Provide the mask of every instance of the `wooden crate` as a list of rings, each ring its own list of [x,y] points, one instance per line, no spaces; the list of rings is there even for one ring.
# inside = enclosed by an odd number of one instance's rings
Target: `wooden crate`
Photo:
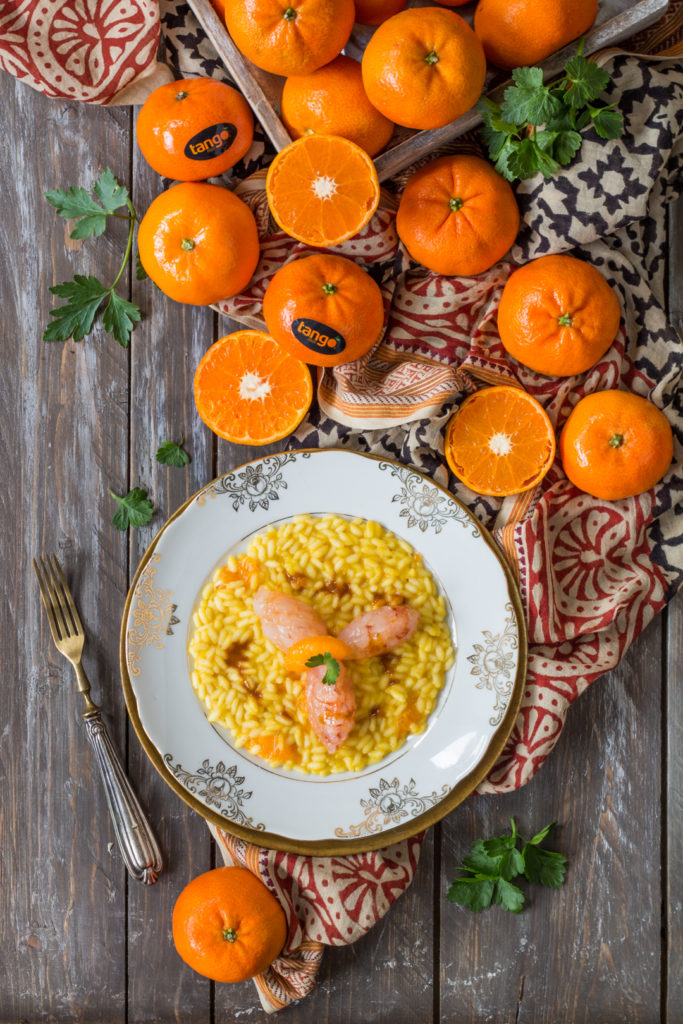
[[[284,79],[261,70],[241,54],[209,0],[187,0],[190,6],[236,84],[250,104],[255,115],[278,151],[292,140],[279,117],[280,101]],[[658,20],[667,10],[670,0],[601,0],[595,26],[586,34],[584,51],[587,55],[622,41]],[[386,180],[443,144],[478,126],[482,121],[477,112],[473,110],[440,129],[419,131],[398,127],[388,145],[375,159],[379,180]],[[573,42],[541,63],[545,79],[556,75],[575,51],[577,43]],[[373,30],[357,24],[344,52],[358,59]],[[499,101],[509,80],[504,72],[489,69],[484,93]],[[472,17],[473,5],[457,9],[457,13]]]

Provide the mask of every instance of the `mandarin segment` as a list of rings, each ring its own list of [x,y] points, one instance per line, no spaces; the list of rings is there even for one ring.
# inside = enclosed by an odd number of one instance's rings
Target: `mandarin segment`
[[[560,455],[564,471],[571,482],[581,490],[597,498],[612,501],[632,497],[654,487],[667,472],[673,457],[673,431],[665,414],[648,399],[630,392],[611,389],[583,396],[572,410],[560,435]]]
[[[473,31],[460,15],[441,7],[426,7],[402,11],[385,21],[378,27],[369,41],[362,58],[363,83],[371,103],[387,117],[397,124],[416,129],[436,129],[454,121],[472,108],[481,95],[486,75],[486,61],[481,44]]]
[[[284,352],[270,336],[256,331],[240,331],[218,340],[199,362],[194,379],[194,393],[197,410],[204,423],[217,435],[235,443],[252,444],[265,444],[285,437],[297,427],[308,411],[313,393],[311,376],[305,364]]]
[[[480,494],[502,496],[519,493],[536,486],[550,469],[555,455],[555,437],[551,422],[540,404],[524,391],[508,384],[482,389],[466,399],[450,421],[447,429],[444,449],[449,468],[470,489]]]
[[[225,20],[232,39],[242,53],[258,67],[271,73],[284,76],[308,74],[333,60],[342,50],[349,38],[354,23],[355,11],[353,0],[236,0],[225,0]]]
[[[309,135],[295,141],[278,153],[270,164],[266,180],[266,192],[271,213],[281,229],[298,240],[314,246],[333,246],[354,236],[369,222],[379,203],[380,191],[376,168],[367,153],[349,140],[334,136]]]
[[[505,284],[498,311],[498,327],[501,341],[507,352],[524,365],[541,374],[557,376],[568,376],[584,372],[596,363],[610,348],[619,330],[621,311],[615,292],[600,272],[590,264],[566,254],[542,256],[515,270]]]
[[[336,637],[327,635],[306,638],[297,642],[287,649],[285,656],[285,668],[291,672],[305,672],[307,668],[306,662],[314,656],[327,654],[339,661],[343,661],[349,657],[350,652],[348,646],[341,640]]]

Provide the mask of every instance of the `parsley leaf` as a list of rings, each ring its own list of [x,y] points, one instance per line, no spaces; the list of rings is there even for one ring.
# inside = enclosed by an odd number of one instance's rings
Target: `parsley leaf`
[[[326,671],[323,677],[322,682],[327,685],[334,685],[339,675],[340,669],[340,664],[328,651],[323,654],[314,655],[305,662],[306,666],[311,668],[323,665],[326,665]]]
[[[46,327],[43,337],[43,341],[63,341],[72,337],[76,341],[80,341],[91,329],[97,311],[108,291],[96,277],[76,274],[73,281],[51,286],[50,292],[68,300],[64,305],[50,311],[50,316],[55,319]]]
[[[462,904],[472,910],[479,911],[495,904],[512,913],[519,913],[523,909],[525,898],[523,891],[510,880],[522,875],[530,882],[537,882],[547,886],[560,887],[565,880],[566,858],[557,852],[541,849],[540,845],[557,823],[553,822],[527,841],[518,833],[513,817],[511,821],[512,834],[485,840],[477,840],[458,869],[463,873],[451,883],[446,896],[449,901]],[[522,843],[522,849],[518,849],[518,843]]]
[[[184,440],[182,437],[180,442],[165,441],[161,443],[156,453],[156,460],[160,463],[168,466],[179,467],[186,465],[190,462],[190,455],[182,448]]]
[[[543,84],[543,70],[539,67],[520,67],[512,71],[513,84],[506,88],[501,106],[487,97],[479,101],[476,108],[482,118],[481,134],[495,168],[509,181],[529,178],[538,173],[550,178],[575,158],[581,146],[583,129],[593,123],[597,134],[604,139],[618,138],[623,132],[623,119],[613,106],[596,106],[594,102],[609,83],[609,72],[582,56],[583,44],[581,40],[576,55],[568,60],[561,78],[549,85]]]
[[[146,490],[135,486],[127,495],[120,497],[108,488],[108,493],[116,500],[118,507],[112,519],[113,526],[122,531],[130,527],[137,527],[147,524],[153,517],[153,503],[148,499]]]
[[[112,215],[129,220],[129,233],[123,262],[113,283],[107,287],[95,277],[76,274],[73,280],[50,287],[51,293],[68,300],[66,304],[50,311],[50,315],[55,319],[47,326],[43,336],[43,341],[64,341],[70,338],[79,341],[90,332],[103,299],[110,296],[102,315],[102,325],[123,347],[127,347],[134,325],[142,319],[139,307],[118,295],[115,290],[130,256],[135,224],[137,218],[126,187],[119,183],[110,169],[106,168],[93,185],[93,196],[80,186],[65,190],[56,189],[45,193],[46,198],[54,207],[59,215],[76,221],[70,237],[76,239],[101,236],[106,227],[108,217]],[[128,213],[120,214],[115,211],[127,207]]]

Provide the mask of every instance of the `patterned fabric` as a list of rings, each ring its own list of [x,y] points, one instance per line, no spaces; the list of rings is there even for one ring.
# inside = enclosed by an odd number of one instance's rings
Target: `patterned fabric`
[[[157,64],[156,56],[160,38],[159,3],[155,0],[4,0],[0,13],[0,68],[47,95],[98,104],[143,102],[151,90],[171,78],[167,68]]]
[[[337,946],[352,943],[361,937],[383,917],[393,903],[411,883],[418,861],[423,835],[417,836],[378,851],[335,857],[305,857],[256,847],[210,825],[225,864],[246,867],[263,881],[285,910],[288,924],[288,934],[283,951],[265,972],[254,979],[262,1005],[267,1012],[273,1012],[308,994],[314,986],[325,945]]]

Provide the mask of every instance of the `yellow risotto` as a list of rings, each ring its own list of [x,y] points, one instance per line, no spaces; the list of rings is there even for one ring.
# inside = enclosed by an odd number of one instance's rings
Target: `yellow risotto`
[[[423,732],[454,658],[445,602],[417,552],[406,542],[374,522],[328,515],[299,516],[252,538],[244,555],[230,556],[203,589],[194,617],[189,649],[192,662],[192,685],[209,719],[230,731],[233,743],[285,769],[320,774],[359,771],[401,747],[408,734]],[[336,753],[329,754],[308,723],[303,674],[287,672],[283,653],[264,637],[251,600],[260,585],[290,594],[312,605],[334,636],[357,615],[383,605],[409,604],[421,614],[415,633],[391,653],[345,662],[353,683],[357,707],[356,725]]]

